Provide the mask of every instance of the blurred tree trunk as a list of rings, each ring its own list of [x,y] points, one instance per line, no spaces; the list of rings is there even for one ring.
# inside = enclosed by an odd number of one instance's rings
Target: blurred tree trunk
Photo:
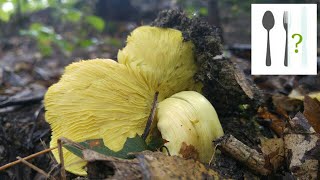
[[[102,18],[107,22],[111,20],[112,21],[125,21],[136,20],[137,18],[137,11],[131,4],[130,0],[98,0],[96,4],[96,15]]]
[[[22,17],[22,10],[21,9],[22,3],[25,3],[21,0],[17,0],[16,7],[15,6],[16,10],[15,8],[16,14],[16,19],[18,23],[18,25],[20,25]]]
[[[220,19],[220,15],[219,11],[218,0],[209,0],[208,13],[208,20],[210,24],[215,26],[219,28],[220,30],[220,36],[222,43],[223,41],[223,30],[222,25]]]

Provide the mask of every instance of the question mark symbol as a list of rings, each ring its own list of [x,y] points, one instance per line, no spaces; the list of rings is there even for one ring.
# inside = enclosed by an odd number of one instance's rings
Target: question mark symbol
[[[296,43],[295,47],[298,48],[298,45],[302,42],[303,38],[301,34],[293,34],[292,36],[293,40],[295,36],[298,36],[299,37],[299,41]],[[298,49],[295,49],[295,53],[298,53]]]

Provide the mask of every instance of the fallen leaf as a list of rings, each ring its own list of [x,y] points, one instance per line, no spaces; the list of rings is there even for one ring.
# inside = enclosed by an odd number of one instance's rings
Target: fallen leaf
[[[192,145],[188,145],[184,142],[183,142],[180,149],[179,154],[181,154],[183,158],[188,159],[195,159],[195,160],[199,158],[199,154],[196,148]]]
[[[287,97],[289,96],[279,95],[273,95],[272,97],[272,101],[274,105],[279,113],[286,117],[288,116],[287,113],[286,112],[292,112],[294,111],[296,112],[300,110],[302,106],[302,104],[301,100],[294,99]],[[285,112],[283,111],[287,111]]]
[[[271,123],[270,128],[280,137],[282,137],[284,128],[285,128],[285,121],[280,118],[279,116],[268,111],[269,110],[265,107],[259,107],[258,112],[258,116],[266,121],[272,120],[271,121]]]
[[[98,139],[88,140],[83,142],[77,143],[85,149],[81,149],[76,146],[69,144],[64,145],[65,148],[79,157],[83,158],[83,150],[86,149],[92,150],[97,152],[103,155],[110,156],[127,159],[132,157],[128,154],[134,152],[140,152],[149,149],[145,141],[138,135],[137,135],[133,138],[127,138],[122,150],[116,152],[111,150],[106,146],[105,147],[104,143],[102,139]]]
[[[130,160],[126,160],[114,158],[105,157],[97,156],[99,160],[92,161],[87,164],[88,173],[88,177],[92,179],[99,178],[126,179],[130,178],[131,179],[217,179],[222,178],[219,174],[211,169],[206,168],[204,165],[197,161],[190,159],[186,160],[177,156],[168,156],[162,153],[158,152],[145,151],[143,152],[133,154],[137,158]]]
[[[304,111],[303,113],[305,117],[306,117],[308,121],[318,134],[319,132],[320,134],[320,103],[316,98],[312,99],[311,97],[307,96],[305,96],[304,101]]]
[[[319,147],[320,149],[319,143],[320,139],[319,134],[315,133],[314,129],[309,125],[307,120],[302,113],[298,113],[293,119],[289,121],[290,125],[285,130],[284,140],[285,148],[285,154],[289,169],[297,179],[319,179],[318,175],[319,163],[319,159],[309,154],[315,152],[319,152]]]
[[[161,137],[160,135],[159,137],[153,138],[152,138],[148,144],[149,150],[155,151],[159,149],[164,146],[164,144],[168,142],[168,141],[162,138]]]
[[[253,91],[255,91],[257,87],[256,86],[250,79],[246,77],[242,70],[241,70],[237,67],[236,66],[234,75],[237,82],[245,93],[250,99],[253,99],[254,97],[254,93],[257,93]]]
[[[268,160],[267,162],[270,162],[271,168],[268,169],[272,169],[276,170],[281,166],[283,165],[284,161],[284,148],[283,139],[281,138],[276,138],[274,139],[269,139],[261,143],[261,151],[262,151],[264,155]]]

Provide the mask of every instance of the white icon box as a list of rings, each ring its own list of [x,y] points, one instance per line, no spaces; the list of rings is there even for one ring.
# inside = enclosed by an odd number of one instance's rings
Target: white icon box
[[[251,75],[316,75],[317,73],[317,4],[251,4],[251,45],[252,49],[251,56]],[[274,19],[274,26],[269,30],[271,66],[266,65],[267,47],[267,39],[268,33],[263,24],[263,17],[267,11],[271,11]],[[288,43],[286,47],[286,31],[284,27],[284,18],[286,10],[287,12],[288,33],[287,37]],[[285,47],[287,50],[287,66],[285,66]],[[302,37],[302,41],[298,43],[300,39],[299,35],[294,35],[299,33]]]

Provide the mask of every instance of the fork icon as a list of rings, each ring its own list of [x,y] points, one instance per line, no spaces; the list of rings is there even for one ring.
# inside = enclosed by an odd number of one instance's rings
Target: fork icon
[[[283,25],[286,32],[286,38],[285,51],[284,62],[284,66],[288,66],[288,49],[287,51],[288,47],[288,11],[284,11],[283,18]]]

